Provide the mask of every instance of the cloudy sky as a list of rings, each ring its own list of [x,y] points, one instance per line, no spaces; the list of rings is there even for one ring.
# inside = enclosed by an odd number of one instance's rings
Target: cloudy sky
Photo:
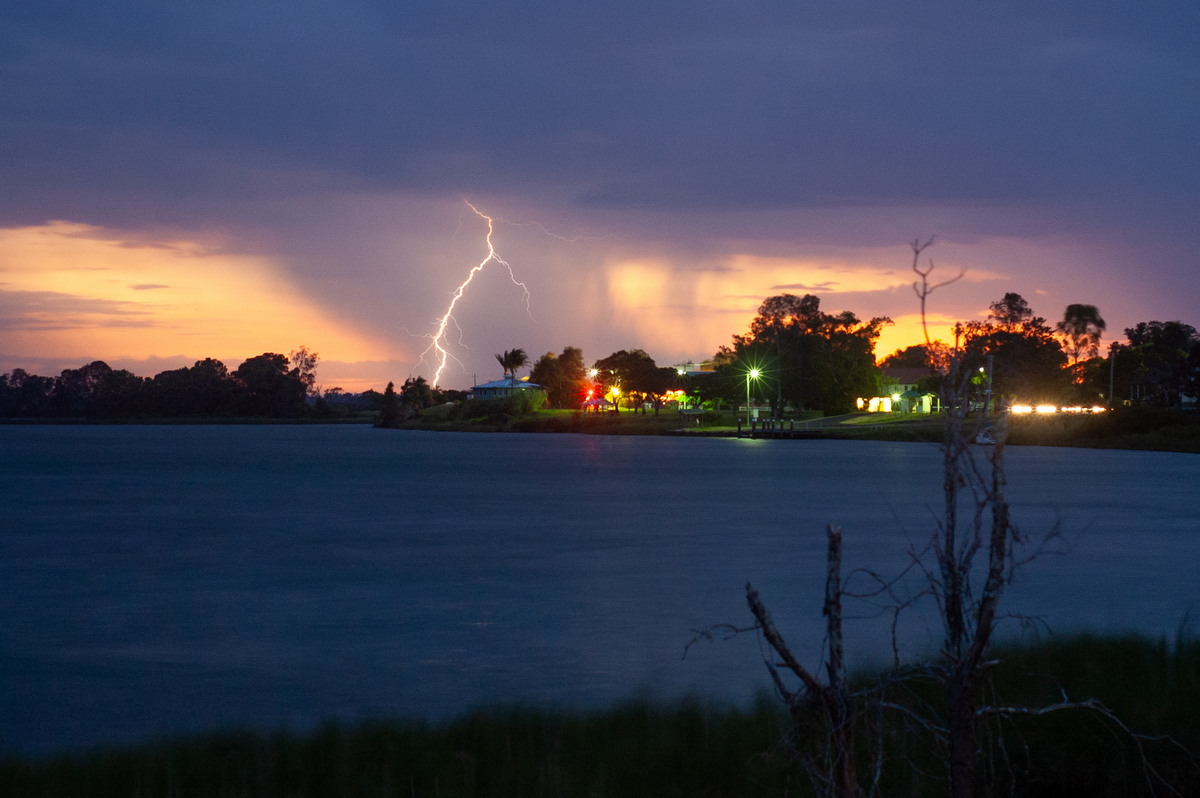
[[[1053,322],[1072,301],[1097,304],[1113,335],[1139,321],[1179,319],[1200,327],[1200,3],[1160,2],[787,2],[344,0],[198,0],[194,2],[10,0],[0,7],[0,373],[16,367],[47,375],[97,359],[147,376],[212,356],[234,367],[248,356],[305,345],[321,354],[318,382],[358,390],[438,371],[438,351],[422,356],[458,286],[489,256],[485,215],[493,217],[495,253],[464,290],[447,333],[443,388],[500,376],[494,353],[519,346],[534,356],[574,344],[590,362],[621,348],[643,347],[661,364],[703,359],[746,327],[763,298],[784,292],[818,294],[824,310],[894,318],[879,347],[882,355],[918,339],[909,242],[935,234],[935,277],[966,276],[936,293],[930,307],[936,336],[954,319],[979,318],[1006,291],[1016,291]]]

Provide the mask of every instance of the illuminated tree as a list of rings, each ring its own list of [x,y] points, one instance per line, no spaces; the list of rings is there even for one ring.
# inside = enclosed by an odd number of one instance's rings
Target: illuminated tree
[[[621,350],[592,364],[606,388],[617,387],[630,406],[636,408],[652,401],[657,409],[660,395],[669,389],[675,376],[674,369],[660,368],[643,349]]]
[[[587,379],[582,353],[579,348],[567,346],[558,357],[549,351],[535,363],[531,371],[530,380],[544,388],[549,406],[556,408],[578,408],[586,391]]]
[[[883,326],[892,322],[884,316],[864,322],[848,310],[834,316],[820,311],[820,298],[812,295],[800,297],[785,293],[764,300],[746,335],[733,336],[733,351],[738,361],[763,370],[763,392],[774,400],[777,413],[781,402],[790,403],[799,409],[813,408],[833,413],[850,411],[857,396],[873,395],[877,387],[874,347]]]

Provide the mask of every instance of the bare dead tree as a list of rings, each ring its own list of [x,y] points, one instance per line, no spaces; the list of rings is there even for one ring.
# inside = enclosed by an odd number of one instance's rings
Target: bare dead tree
[[[990,474],[982,473],[974,461],[962,428],[966,407],[966,380],[944,380],[942,398],[945,419],[943,488],[945,503],[943,518],[934,546],[939,578],[930,587],[941,608],[945,638],[942,669],[946,695],[946,728],[949,750],[949,794],[954,798],[965,798],[974,794],[976,765],[979,746],[975,704],[979,681],[988,667],[988,655],[999,612],[999,602],[1010,579],[1009,560],[1017,537],[1009,515],[1009,506],[1005,495],[1004,434],[998,435],[989,455]],[[981,547],[986,547],[984,587],[977,599],[970,587],[974,561]],[[960,494],[966,490],[974,492],[974,512],[965,530],[959,527]],[[990,528],[985,529],[984,517],[990,514]]]
[[[912,288],[918,299],[925,342],[927,347],[932,345],[926,320],[926,307],[928,297],[936,290],[957,281],[965,275],[965,269],[960,271],[956,276],[939,283],[931,284],[929,278],[935,267],[931,259],[926,267],[920,267],[920,258],[923,252],[933,245],[936,236],[932,236],[923,243],[918,239],[914,239],[910,245],[913,251],[912,271],[917,274],[919,279],[912,284]]]
[[[815,726],[823,731],[816,747],[817,755],[801,755],[793,757],[821,794],[846,798],[857,798],[860,794],[855,764],[854,721],[846,676],[843,635],[841,572],[842,530],[831,524],[827,529],[827,559],[824,613],[829,646],[825,682],[799,662],[774,624],[757,591],[747,582],[746,598],[758,630],[780,661],[766,660],[773,683],[789,709],[795,733],[803,733]],[[800,689],[789,688],[779,673],[780,666],[792,673],[800,682]],[[796,745],[797,754],[804,749]]]

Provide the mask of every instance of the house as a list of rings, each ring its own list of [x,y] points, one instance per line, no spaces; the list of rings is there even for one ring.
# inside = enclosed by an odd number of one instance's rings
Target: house
[[[608,412],[616,409],[616,405],[608,399],[601,397],[590,397],[581,405],[583,411],[602,412]]]
[[[527,378],[515,380],[508,377],[474,386],[470,389],[469,398],[476,399],[486,399],[508,397],[526,390],[542,390],[542,386],[529,382]]]
[[[919,367],[887,367],[879,369],[883,377],[882,382],[881,396],[866,398],[859,398],[857,404],[859,409],[871,412],[932,413],[940,411],[940,404],[937,393],[919,388],[920,381],[930,376],[930,369]]]
[[[691,361],[687,361],[689,362],[676,364],[674,367],[679,376],[696,377],[716,374],[717,364],[713,361],[705,361],[698,363]]]

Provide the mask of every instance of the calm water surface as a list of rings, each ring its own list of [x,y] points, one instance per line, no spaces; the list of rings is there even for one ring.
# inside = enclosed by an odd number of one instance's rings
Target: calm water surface
[[[757,643],[750,635],[683,650],[694,629],[724,622],[747,624],[743,585],[754,582],[804,657],[819,655],[824,528],[832,520],[846,530],[846,565],[894,573],[928,539],[940,500],[940,453],[936,446],[872,442],[696,440],[542,435],[431,434],[352,427],[276,426],[0,427],[0,611],[0,750],[40,752],[233,725],[306,729],[323,718],[409,715],[444,719],[485,703],[518,701],[551,706],[599,706],[637,695],[667,697],[693,692],[741,701],[766,684]],[[1193,455],[1026,448],[1009,450],[1010,494],[1019,526],[1033,541],[1060,527],[1071,552],[1041,557],[1025,569],[1007,597],[1010,612],[1038,617],[1053,630],[1131,630],[1170,635],[1199,604],[1200,458]],[[879,620],[862,620],[851,627],[850,644],[860,663],[885,656]],[[937,644],[935,624],[914,613],[904,629],[904,648],[915,655]]]

